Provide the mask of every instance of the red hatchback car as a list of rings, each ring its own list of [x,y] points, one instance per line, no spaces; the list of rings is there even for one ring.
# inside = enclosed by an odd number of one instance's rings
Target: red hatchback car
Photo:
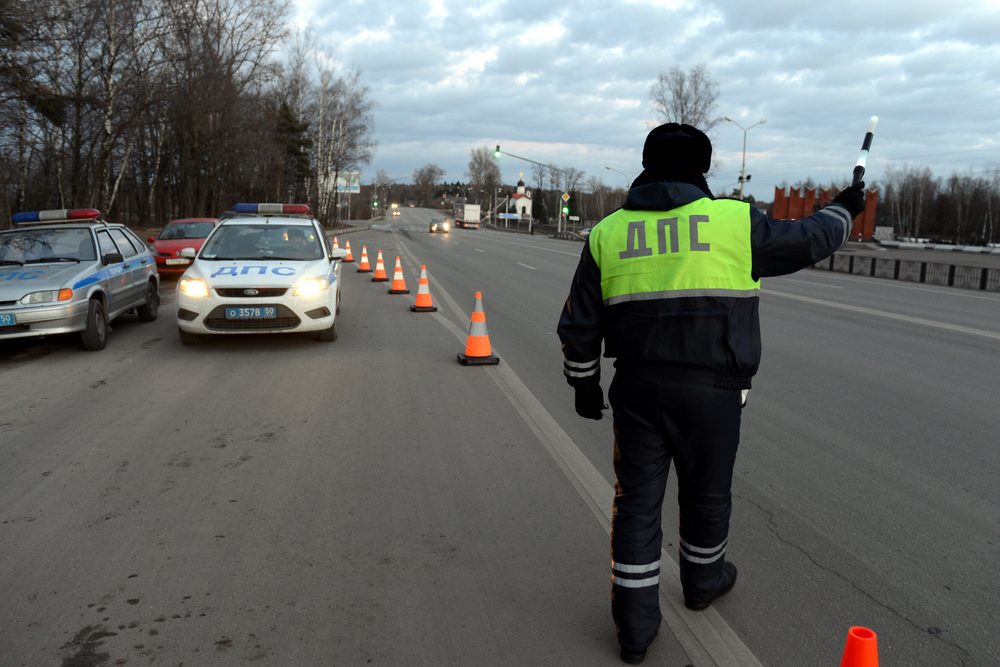
[[[152,244],[156,252],[156,265],[158,273],[162,276],[172,276],[179,277],[190,265],[192,260],[180,256],[180,251],[185,248],[193,248],[198,251],[204,243],[206,238],[220,221],[218,218],[185,218],[172,220],[163,228],[158,237],[148,237],[148,241]]]

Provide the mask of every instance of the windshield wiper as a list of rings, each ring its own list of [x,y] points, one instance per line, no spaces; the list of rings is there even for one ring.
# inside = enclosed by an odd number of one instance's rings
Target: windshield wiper
[[[45,257],[27,260],[25,264],[45,263],[68,262],[72,262],[79,263],[81,260],[72,257],[58,256],[53,256],[51,257]]]
[[[261,259],[275,260],[284,261],[313,261],[315,260],[300,258],[302,257],[277,256],[269,256]]]
[[[23,264],[24,263],[16,260],[0,260],[0,265],[15,265],[22,266]]]

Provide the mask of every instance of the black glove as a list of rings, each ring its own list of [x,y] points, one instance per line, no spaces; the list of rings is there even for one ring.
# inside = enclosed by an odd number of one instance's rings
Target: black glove
[[[603,392],[600,385],[595,385],[576,387],[575,392],[575,409],[578,415],[588,419],[601,420],[603,416],[602,410],[608,407],[604,402]]]
[[[853,219],[863,212],[865,208],[865,183],[862,181],[857,184],[849,187],[840,192],[833,201],[833,203],[842,205],[847,209]]]

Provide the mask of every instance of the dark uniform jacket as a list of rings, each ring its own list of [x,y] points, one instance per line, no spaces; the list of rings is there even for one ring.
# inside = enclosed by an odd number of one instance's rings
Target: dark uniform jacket
[[[698,296],[629,301],[607,305],[602,295],[600,269],[590,249],[591,236],[584,248],[557,328],[564,352],[564,373],[572,386],[594,385],[600,382],[601,340],[605,343],[604,355],[616,359],[615,367],[621,370],[632,367],[661,368],[667,372],[714,375],[716,387],[747,390],[760,362],[759,297],[739,298],[720,296]],[[753,279],[789,274],[819,262],[847,243],[852,221],[846,207],[833,203],[809,217],[791,221],[775,221],[754,207],[748,207]],[[694,184],[675,181],[660,181],[632,187],[622,208],[631,211],[669,211],[701,199],[712,200],[713,196]]]

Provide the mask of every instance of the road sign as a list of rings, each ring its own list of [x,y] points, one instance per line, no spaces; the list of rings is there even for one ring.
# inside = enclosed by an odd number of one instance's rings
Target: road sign
[[[360,193],[360,172],[354,171],[348,172],[341,172],[338,177],[336,183],[336,188],[339,193],[351,193],[356,194]]]
[[[569,201],[570,197],[571,196],[567,193],[563,193],[561,196],[562,201],[567,202]]]
[[[580,217],[578,216],[570,216],[568,217],[569,221],[571,221],[576,222],[580,220]]]
[[[520,220],[520,215],[516,213],[500,213],[496,216],[500,219],[517,220]]]

